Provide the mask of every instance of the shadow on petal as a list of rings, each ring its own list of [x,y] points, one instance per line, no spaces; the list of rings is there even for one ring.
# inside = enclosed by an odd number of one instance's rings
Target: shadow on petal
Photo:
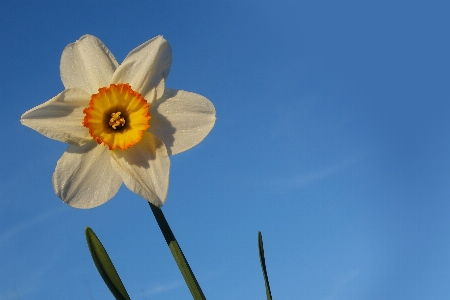
[[[162,140],[166,148],[168,155],[172,155],[172,151],[171,149],[173,146],[175,138],[174,135],[177,130],[167,118],[158,111],[159,106],[164,105],[167,100],[175,96],[179,92],[176,90],[172,90],[166,89],[162,98],[152,105],[151,110],[151,114],[150,127],[148,131],[153,133],[160,139]]]
[[[83,154],[88,152],[98,146],[102,146],[105,147],[104,145],[100,145],[96,142],[95,141],[91,141],[81,146],[73,145],[72,144],[69,148],[68,146],[65,151],[69,153],[79,154]]]
[[[164,156],[168,156],[166,148],[164,143],[160,139],[149,132],[144,132],[142,139],[139,143],[126,150],[113,150],[116,157],[122,159],[130,165],[135,166],[146,169],[150,167],[150,161],[156,161]]]

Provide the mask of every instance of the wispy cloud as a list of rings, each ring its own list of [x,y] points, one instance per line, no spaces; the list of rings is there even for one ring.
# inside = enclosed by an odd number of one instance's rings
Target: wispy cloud
[[[166,283],[161,284],[161,283],[154,284],[149,287],[150,288],[144,289],[142,290],[141,295],[141,299],[152,299],[154,298],[150,296],[154,296],[158,294],[162,294],[179,288],[182,287],[186,287],[186,285],[185,281],[179,280],[178,281],[174,281]],[[202,272],[199,274],[197,274],[197,279],[200,279],[200,281],[204,282],[212,278],[217,277],[219,273],[218,272],[210,271],[205,271],[207,272]]]
[[[22,231],[27,229],[30,228],[35,225],[64,210],[67,207],[61,206],[60,207],[44,213],[33,218],[24,221],[24,222],[20,223],[13,227],[5,231],[0,234],[0,248],[7,243],[8,240]]]
[[[333,165],[311,173],[287,178],[280,178],[272,180],[272,185],[277,189],[288,190],[302,187],[310,185],[325,179],[336,174],[337,174],[355,163],[362,158],[353,158]]]
[[[360,272],[359,270],[355,269],[343,275],[338,278],[337,279],[332,291],[323,299],[326,300],[331,300],[336,299],[336,298],[339,294],[339,292],[355,278]]]
[[[3,291],[0,294],[0,299],[14,300],[27,299],[34,295],[45,286],[49,284],[48,277],[47,273],[49,272],[59,259],[61,251],[60,249],[55,249],[55,251],[52,255],[48,255],[49,259],[41,264],[38,268],[30,268],[25,277],[20,280],[18,286],[11,287],[9,290]]]
[[[185,284],[183,281],[174,281],[174,282],[163,284],[157,284],[148,289],[143,291],[142,294],[142,298],[144,298],[144,299],[148,296],[149,296],[162,293],[179,288]]]

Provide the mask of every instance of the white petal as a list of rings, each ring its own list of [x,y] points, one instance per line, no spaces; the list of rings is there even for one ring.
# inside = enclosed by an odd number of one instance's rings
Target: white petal
[[[170,46],[166,40],[161,35],[148,41],[131,51],[114,73],[112,83],[129,83],[134,91],[138,92],[150,103],[162,96],[164,89],[165,79],[168,75],[171,66],[172,54]]]
[[[80,88],[91,94],[97,93],[99,88],[109,86],[113,74],[118,65],[116,59],[104,44],[97,38],[91,35],[84,35],[77,41],[66,46],[62,54],[60,66],[61,79],[66,89],[71,88]]]
[[[122,178],[126,186],[132,191],[138,194],[154,205],[161,207],[165,202],[167,195],[169,180],[170,161],[164,145],[160,140],[149,132],[145,132],[141,141],[132,147],[124,151],[120,150],[116,150],[112,151],[112,164],[118,173]]]
[[[99,145],[94,141],[80,147],[71,145],[66,150],[62,157],[58,161],[53,177],[53,185],[56,195],[70,206],[78,208],[92,208],[101,205],[113,197],[117,192],[122,182],[120,177],[111,166],[109,150],[104,145]]]
[[[24,113],[20,119],[22,124],[35,130],[47,137],[63,142],[79,145],[85,144],[92,139],[87,129],[82,124],[84,116],[83,109],[89,105],[90,95],[86,92],[80,89],[70,89],[64,91],[46,102]]]
[[[159,137],[164,143],[170,156],[189,149],[202,141],[206,137],[213,127],[216,119],[214,105],[206,98],[197,94],[180,90],[174,90],[166,89],[164,96],[151,107],[151,124],[149,131]]]

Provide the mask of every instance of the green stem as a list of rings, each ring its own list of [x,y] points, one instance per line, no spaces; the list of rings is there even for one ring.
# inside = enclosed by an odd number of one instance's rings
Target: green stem
[[[267,274],[264,252],[263,241],[261,232],[258,232],[258,244],[260,260],[262,271],[265,283],[266,290],[267,300],[272,300],[272,296],[271,294],[269,282]]]
[[[207,300],[203,293],[188,263],[180,247],[179,246],[173,233],[163,214],[162,210],[153,204],[149,203],[149,204],[158,224],[163,235],[177,264],[188,287],[192,295],[195,300]]]

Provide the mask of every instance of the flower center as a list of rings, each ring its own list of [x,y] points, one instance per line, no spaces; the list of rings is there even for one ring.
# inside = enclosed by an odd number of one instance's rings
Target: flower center
[[[90,134],[99,144],[104,143],[111,151],[117,148],[124,150],[129,148],[141,141],[143,133],[150,127],[149,122],[151,117],[149,111],[150,106],[144,98],[138,93],[132,90],[129,84],[112,84],[108,87],[100,88],[98,93],[92,95],[88,107],[83,110],[85,115],[83,125],[88,129]]]
[[[111,113],[111,118],[109,122],[109,125],[114,129],[119,126],[122,127],[125,125],[125,119],[120,117],[121,113],[122,112]]]

